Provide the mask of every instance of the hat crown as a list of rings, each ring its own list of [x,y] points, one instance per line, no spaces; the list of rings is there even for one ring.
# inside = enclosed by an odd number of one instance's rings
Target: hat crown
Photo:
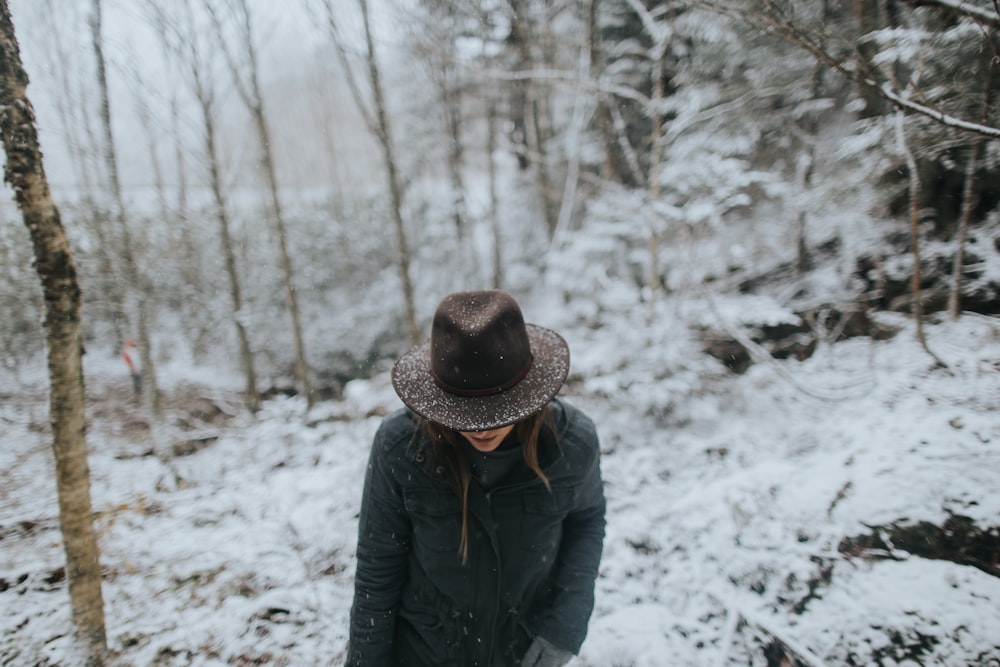
[[[448,296],[440,304],[434,316],[430,344],[430,369],[436,383],[447,392],[463,396],[487,395],[501,392],[515,385],[526,375],[532,364],[532,356],[529,338],[521,310],[510,294],[497,290],[454,293]]]

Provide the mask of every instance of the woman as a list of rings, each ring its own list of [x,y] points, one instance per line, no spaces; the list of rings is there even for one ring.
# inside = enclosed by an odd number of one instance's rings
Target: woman
[[[393,387],[407,407],[387,417],[375,436],[365,482],[360,518],[355,589],[347,664],[354,667],[560,667],[579,651],[593,606],[594,588],[603,543],[605,504],[600,473],[598,440],[592,423],[584,414],[554,397],[568,374],[569,354],[565,341],[556,332],[525,323],[515,299],[500,290],[455,293],[443,299],[434,316],[430,340],[413,347],[397,361],[392,374]]]

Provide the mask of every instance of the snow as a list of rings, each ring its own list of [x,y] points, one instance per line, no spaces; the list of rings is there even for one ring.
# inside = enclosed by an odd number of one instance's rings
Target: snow
[[[767,664],[760,648],[773,634],[816,664],[989,664],[1000,656],[1000,578],[973,567],[894,551],[889,558],[849,557],[838,551],[839,541],[888,523],[941,522],[950,514],[968,516],[984,529],[997,526],[1000,428],[1000,328],[996,319],[971,315],[927,326],[928,344],[948,366],[938,369],[907,327],[891,341],[856,339],[822,347],[810,360],[755,364],[744,376],[730,376],[707,357],[689,355],[691,343],[679,328],[657,345],[634,346],[658,333],[620,320],[601,330],[568,324],[577,314],[566,308],[562,325],[574,353],[573,376],[562,394],[593,416],[602,435],[604,475],[609,503],[607,538],[589,636],[574,666],[626,666]],[[117,413],[92,402],[90,435],[92,491],[101,546],[108,638],[122,665],[341,664],[347,637],[357,515],[368,448],[381,416],[399,405],[386,375],[348,383],[342,400],[308,408],[297,398],[273,398],[254,416],[242,413],[213,429],[218,439],[167,466],[149,454],[143,431],[129,430],[128,377],[109,359],[88,359],[88,389],[122,405]],[[0,547],[2,664],[70,664],[68,595],[60,571],[62,559],[43,390],[29,382],[2,402]],[[235,379],[201,373],[197,392],[223,404],[236,387]],[[892,632],[905,645],[925,647],[912,654],[891,644]],[[179,383],[184,369],[163,372]]]

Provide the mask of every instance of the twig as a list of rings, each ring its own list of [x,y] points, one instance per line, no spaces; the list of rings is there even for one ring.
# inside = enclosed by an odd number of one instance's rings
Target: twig
[[[784,379],[803,394],[824,401],[834,401],[847,400],[863,395],[860,393],[856,396],[838,396],[816,392],[804,386],[776,362],[773,356],[762,346],[751,339],[747,334],[735,327],[729,325],[716,308],[713,296],[706,290],[702,291],[704,300],[724,330],[746,349],[751,358],[755,362],[768,364]]]
[[[707,594],[725,607],[729,616],[737,615],[745,621],[770,635],[789,651],[794,654],[797,659],[808,667],[826,667],[825,663],[807,647],[787,637],[784,633],[784,628],[780,633],[768,622],[740,607],[731,600],[720,590],[707,590]],[[730,617],[729,624],[733,623]]]

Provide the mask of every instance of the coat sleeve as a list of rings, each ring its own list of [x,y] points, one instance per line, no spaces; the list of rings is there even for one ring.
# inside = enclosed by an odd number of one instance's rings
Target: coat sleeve
[[[606,504],[600,468],[599,448],[596,433],[590,430],[586,449],[590,455],[583,465],[582,480],[578,488],[577,499],[574,509],[564,520],[562,541],[559,551],[555,583],[555,598],[553,606],[539,618],[536,628],[538,634],[557,646],[577,654],[585,638],[589,621],[594,605],[594,590],[603,548]]]
[[[397,612],[406,575],[411,532],[411,524],[404,510],[401,488],[392,475],[393,440],[384,424],[374,439],[365,478],[359,522],[355,587],[350,624],[350,638],[346,663],[350,667],[365,667],[390,664]]]

